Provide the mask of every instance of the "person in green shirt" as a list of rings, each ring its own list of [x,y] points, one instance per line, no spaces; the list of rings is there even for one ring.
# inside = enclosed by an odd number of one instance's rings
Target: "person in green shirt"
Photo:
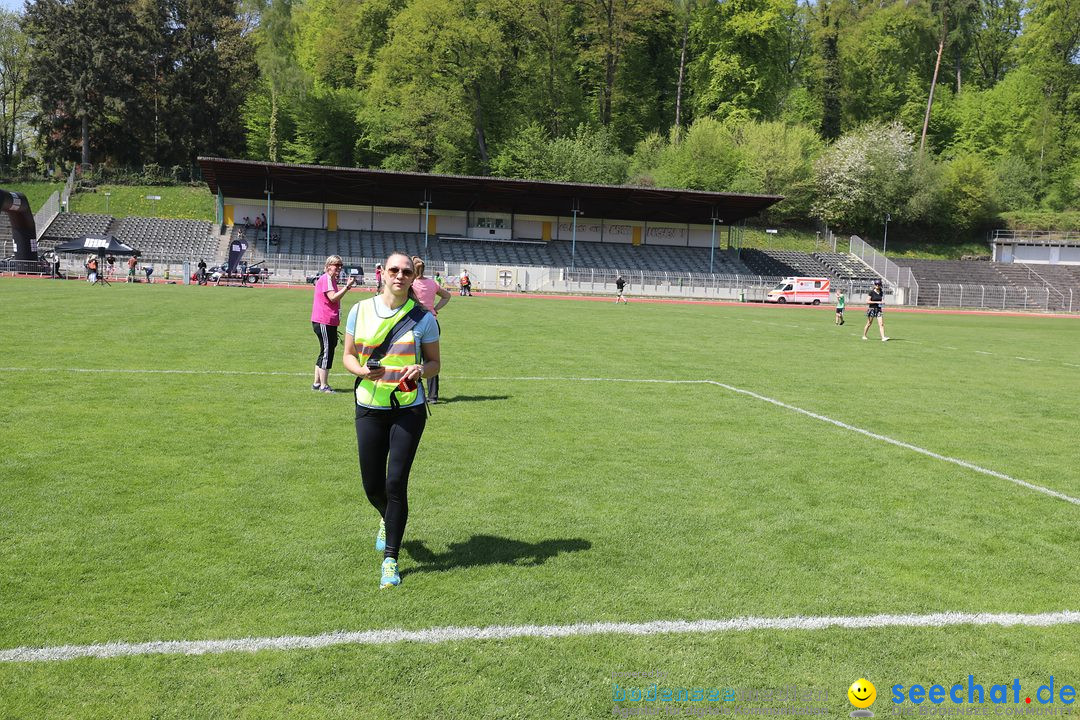
[[[846,301],[845,295],[843,289],[838,289],[836,300],[835,324],[839,326],[844,324],[844,313]]]

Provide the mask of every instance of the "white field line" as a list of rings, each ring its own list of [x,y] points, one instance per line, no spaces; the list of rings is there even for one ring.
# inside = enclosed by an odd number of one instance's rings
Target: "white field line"
[[[662,384],[705,384],[723,388],[731,392],[748,396],[877,440],[990,476],[1007,481],[1028,489],[1080,506],[1080,499],[1075,497],[952,457],[943,455],[921,447],[848,424],[754,392],[711,380],[674,380],[639,378],[516,376],[467,376],[447,376],[448,379],[506,382],[510,381],[573,382],[604,382]],[[308,376],[308,373],[260,371],[138,369],[122,369],[50,368],[0,367],[0,372],[44,372],[172,374],[209,375],[253,375]]]
[[[458,641],[505,640],[524,637],[559,638],[603,635],[636,636],[719,633],[749,631],[810,631],[834,628],[854,630],[901,627],[914,628],[963,626],[1042,627],[1080,624],[1080,611],[1062,611],[1036,614],[947,612],[920,615],[910,614],[886,614],[867,616],[830,616],[777,618],[749,617],[720,620],[580,623],[565,625],[530,625],[467,627],[443,627],[420,630],[390,629],[348,632],[340,631],[317,635],[192,641],[158,641],[139,643],[116,642],[92,645],[72,645],[36,648],[23,647],[0,651],[0,662],[50,662],[86,658],[111,658],[152,655],[198,655],[237,652],[251,653],[270,650],[308,650],[344,645],[366,646],[405,643],[439,644]]]
[[[991,469],[985,468],[963,460],[943,455],[909,443],[863,429],[793,405],[750,391],[712,380],[678,380],[550,377],[480,377],[463,376],[456,378],[477,381],[489,380],[496,381],[524,381],[609,382],[677,384],[705,384],[720,387],[732,392],[748,396],[804,415],[865,436],[876,440],[919,453],[938,460],[954,464],[979,473],[1014,483],[1022,487],[1080,506],[1080,499],[1048,488],[1025,481]]]

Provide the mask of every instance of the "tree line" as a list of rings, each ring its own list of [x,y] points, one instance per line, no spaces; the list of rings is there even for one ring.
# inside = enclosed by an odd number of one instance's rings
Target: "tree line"
[[[1072,0],[403,0],[28,0],[22,14],[0,14],[0,160],[8,164],[30,155],[50,164],[182,165],[202,154],[330,165],[782,194],[787,199],[771,211],[771,220],[804,223],[816,218],[849,231],[877,227],[884,218],[961,234],[994,222],[1003,211],[1063,211],[1080,209],[1080,3]]]

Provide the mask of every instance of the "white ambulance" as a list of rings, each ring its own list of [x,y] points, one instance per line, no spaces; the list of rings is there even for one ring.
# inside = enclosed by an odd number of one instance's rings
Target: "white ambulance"
[[[811,277],[786,277],[772,289],[768,293],[766,301],[782,304],[789,303],[806,303],[817,305],[830,300],[830,282],[829,278]]]

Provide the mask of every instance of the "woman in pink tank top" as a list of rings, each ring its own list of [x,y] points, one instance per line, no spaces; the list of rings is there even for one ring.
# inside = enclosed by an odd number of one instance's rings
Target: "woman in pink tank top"
[[[412,288],[421,304],[437,316],[439,310],[447,304],[452,296],[452,294],[432,279],[425,276],[425,263],[418,255],[411,258],[416,272],[416,278],[413,283]],[[428,379],[427,399],[432,403],[438,403],[439,378],[436,374]],[[435,297],[440,298],[436,303]]]

